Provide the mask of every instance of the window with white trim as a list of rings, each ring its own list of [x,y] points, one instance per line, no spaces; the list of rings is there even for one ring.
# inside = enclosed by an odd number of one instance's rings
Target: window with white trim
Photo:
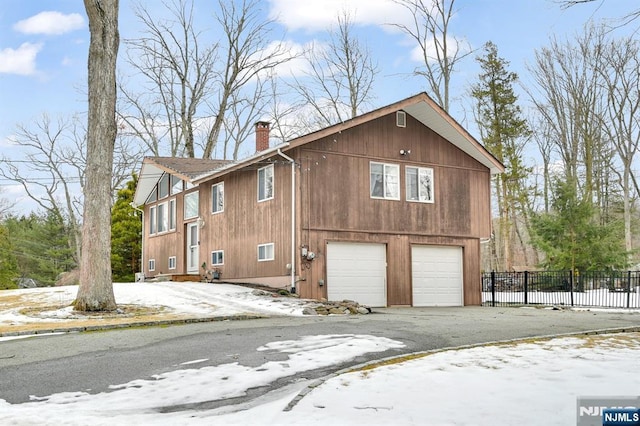
[[[433,169],[431,168],[413,167],[407,166],[405,170],[406,172],[406,197],[407,201],[428,203],[434,203]]]
[[[149,234],[152,235],[156,233],[157,232],[156,219],[157,221],[156,214],[156,210],[157,210],[156,206],[152,206],[149,210]]]
[[[155,259],[149,259],[148,264],[149,268],[149,271],[155,271]]]
[[[399,185],[400,167],[396,164],[390,164],[371,162],[370,165],[370,194],[371,198],[398,200],[400,199]]]
[[[185,220],[193,218],[198,216],[199,210],[199,195],[198,190],[184,195],[184,218]]]
[[[212,186],[212,213],[219,213],[224,211],[224,181],[219,183]]]
[[[183,181],[178,177],[174,175],[171,175],[171,194],[173,195],[182,192],[183,188]]]
[[[268,243],[266,244],[262,244],[258,245],[258,261],[270,261],[274,260],[274,243]]]
[[[172,256],[168,258],[168,268],[169,270],[173,270],[176,269],[176,256]]]
[[[169,212],[168,210],[169,218],[169,230],[173,232],[176,228],[177,223],[176,212],[176,198],[169,200]]]
[[[224,263],[224,252],[223,250],[220,250],[216,251],[212,251],[211,254],[211,263],[213,266],[217,266],[225,264]]]
[[[166,173],[165,172],[158,183],[158,198],[160,199],[168,197],[169,193],[170,175]]]
[[[157,232],[160,233],[166,232],[168,229],[167,203],[162,203],[157,205]]]
[[[268,200],[273,198],[274,188],[274,168],[273,164],[272,164],[265,167],[258,169],[258,201]]]

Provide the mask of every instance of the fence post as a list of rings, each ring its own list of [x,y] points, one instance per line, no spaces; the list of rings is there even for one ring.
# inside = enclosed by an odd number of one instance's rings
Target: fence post
[[[626,287],[627,295],[627,308],[630,308],[631,287],[631,271],[628,271],[627,274],[627,289]]]
[[[524,304],[527,305],[528,303],[528,271],[524,271]]]
[[[492,305],[490,306],[495,307],[495,277],[496,275],[495,270],[492,270],[491,275],[491,283]]]
[[[570,270],[570,277],[569,281],[570,285],[570,303],[573,308],[574,305],[574,296],[573,292],[574,286],[574,271],[572,270]]]

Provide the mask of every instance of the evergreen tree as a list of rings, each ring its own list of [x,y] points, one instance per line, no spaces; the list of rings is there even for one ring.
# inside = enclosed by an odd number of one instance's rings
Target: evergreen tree
[[[510,270],[512,266],[516,237],[519,239],[527,263],[525,244],[517,224],[517,218],[522,218],[528,229],[528,205],[529,191],[525,180],[532,170],[525,166],[522,157],[522,150],[526,141],[531,133],[522,115],[513,86],[518,78],[516,73],[507,71],[508,62],[499,57],[496,45],[489,41],[485,46],[485,56],[477,58],[482,70],[477,84],[472,87],[471,93],[476,101],[476,121],[480,131],[483,144],[493,155],[505,165],[505,174],[495,176],[494,188],[498,205],[500,221],[499,226],[499,248],[496,244],[496,238],[492,242],[492,250],[495,258],[500,260],[493,267]]]
[[[137,175],[134,174],[131,180],[127,182],[126,187],[118,191],[116,200],[112,209],[112,232],[111,237],[112,255],[111,259],[113,279],[116,281],[133,281],[136,272],[140,271],[141,251],[142,223],[141,214],[136,210],[131,207],[137,183]]]
[[[5,222],[8,232],[8,237],[14,250],[19,275],[26,278],[32,278],[40,285],[49,286],[54,284],[62,272],[67,272],[77,267],[74,257],[74,251],[69,244],[70,230],[63,217],[57,211],[50,211],[43,215],[32,213],[28,216],[14,217],[7,218]]]
[[[624,229],[621,221],[602,223],[596,219],[597,215],[597,208],[588,198],[582,197],[578,194],[575,183],[557,179],[555,181],[550,213],[541,213],[533,217],[534,244],[546,254],[546,261],[544,266],[549,269],[562,270],[576,270],[580,271],[620,269],[627,267],[627,255],[623,243],[623,235]]]
[[[17,284],[15,280],[19,275],[18,270],[16,257],[15,256],[13,247],[9,238],[9,233],[7,228],[4,224],[0,224],[0,290],[7,289],[17,288]]]

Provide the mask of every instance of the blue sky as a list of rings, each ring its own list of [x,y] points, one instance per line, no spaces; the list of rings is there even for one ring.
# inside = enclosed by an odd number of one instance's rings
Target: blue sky
[[[18,122],[27,126],[45,112],[52,117],[83,112],[85,108],[86,62],[89,38],[87,21],[82,0],[2,0],[0,11],[0,153],[18,160],[22,154],[21,147],[10,142]],[[533,62],[535,50],[547,45],[552,34],[561,39],[572,38],[589,19],[619,18],[636,6],[630,0],[606,0],[562,10],[555,0],[456,0],[457,13],[451,25],[453,36],[467,40],[472,49],[480,49],[489,39],[498,46],[499,55],[510,62],[512,71],[517,72],[525,86],[528,80],[526,64]],[[261,5],[268,16],[277,20],[276,33],[295,45],[303,45],[324,36],[325,29],[334,22],[339,9],[350,10],[357,24],[357,33],[369,46],[380,67],[375,86],[375,106],[382,106],[424,90],[426,86],[419,80],[406,76],[417,64],[411,54],[413,47],[406,38],[386,24],[406,19],[399,7],[389,0],[262,0]],[[460,122],[470,125],[465,116],[464,107],[469,105],[465,93],[477,77],[478,67],[472,54],[459,67],[454,78],[452,115]],[[120,30],[122,39],[137,37],[140,26],[132,14],[132,0],[120,0]],[[213,12],[213,0],[195,0],[200,24],[206,29]],[[0,180],[1,196],[7,196],[14,188],[8,182]],[[147,3],[162,13],[159,0]],[[126,47],[121,44],[120,57]]]

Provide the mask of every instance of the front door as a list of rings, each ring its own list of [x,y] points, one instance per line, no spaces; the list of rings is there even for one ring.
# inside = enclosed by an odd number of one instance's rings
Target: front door
[[[186,249],[187,253],[186,257],[187,263],[187,273],[189,274],[198,273],[199,269],[199,245],[198,226],[197,222],[187,224],[187,245]]]

